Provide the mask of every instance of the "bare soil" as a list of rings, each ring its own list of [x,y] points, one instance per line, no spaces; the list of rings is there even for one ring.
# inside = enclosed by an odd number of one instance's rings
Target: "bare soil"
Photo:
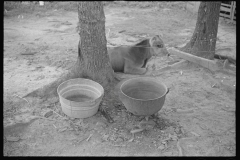
[[[166,84],[170,89],[163,107],[156,115],[149,117],[147,128],[134,134],[131,133],[141,121],[145,121],[145,117],[133,115],[127,111],[123,104],[110,97],[103,104],[113,119],[114,123],[109,123],[99,112],[92,117],[84,119],[71,119],[62,113],[58,97],[46,100],[37,99],[30,103],[20,97],[59,78],[61,74],[67,71],[76,62],[79,37],[76,29],[78,20],[78,12],[61,9],[55,9],[50,7],[46,10],[41,9],[30,12],[18,12],[14,9],[4,13],[4,131],[4,156],[236,156],[236,128],[235,113],[236,109],[235,98],[236,77],[232,75],[227,75],[220,73],[213,73],[206,69],[187,61],[177,69],[166,71],[154,78]],[[146,5],[142,6],[136,5],[126,5],[121,2],[117,5],[105,5],[107,39],[111,44],[122,45],[130,45],[142,39],[161,33],[167,46],[173,47],[185,44],[192,37],[198,15],[183,9],[180,3],[172,2],[166,3],[160,2],[155,7]],[[236,60],[236,26],[220,19],[216,46],[217,54],[228,55]],[[180,58],[174,56],[170,58],[163,57],[154,59],[149,63],[156,70]]]

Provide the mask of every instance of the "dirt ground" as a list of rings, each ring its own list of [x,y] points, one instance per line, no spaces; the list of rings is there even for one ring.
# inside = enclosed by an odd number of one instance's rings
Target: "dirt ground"
[[[236,156],[235,90],[236,82],[236,76],[219,73],[213,73],[206,69],[189,62],[177,69],[166,71],[154,78],[166,84],[170,90],[166,97],[165,104],[158,114],[149,118],[149,128],[134,134],[130,133],[140,122],[146,119],[141,116],[135,116],[128,112],[122,104],[113,99],[103,102],[115,123],[109,123],[99,112],[92,117],[84,119],[75,119],[69,118],[62,113],[58,98],[53,98],[46,101],[37,98],[34,102],[27,102],[21,97],[32,91],[53,81],[70,68],[76,60],[79,37],[76,29],[78,20],[78,12],[52,8],[47,10],[36,10],[32,12],[17,12],[13,9],[6,12],[4,16],[4,139],[4,156]],[[153,7],[124,5],[122,4],[105,6],[106,26],[106,35],[110,31],[107,38],[110,43],[120,45],[128,45],[133,44],[141,39],[150,37],[159,33],[163,34],[165,44],[169,47],[175,47],[186,43],[191,37],[196,24],[197,15],[180,7],[178,3],[170,2],[166,4]],[[218,54],[227,55],[236,59],[236,25],[228,23],[220,17],[218,32],[218,36],[216,49]],[[156,70],[179,58],[172,56],[172,58],[163,57],[151,60],[150,64],[155,64]]]

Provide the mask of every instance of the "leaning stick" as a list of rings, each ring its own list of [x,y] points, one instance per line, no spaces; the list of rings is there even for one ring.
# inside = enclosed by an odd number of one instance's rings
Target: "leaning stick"
[[[227,72],[225,71],[229,72],[229,70],[226,70],[226,65],[221,63],[220,61],[216,61],[207,59],[190,54],[176,49],[174,48],[169,48],[168,50],[170,54],[176,55],[186,60],[197,64],[203,67],[207,68],[212,71],[222,71]],[[232,69],[233,71],[235,70],[233,69]]]

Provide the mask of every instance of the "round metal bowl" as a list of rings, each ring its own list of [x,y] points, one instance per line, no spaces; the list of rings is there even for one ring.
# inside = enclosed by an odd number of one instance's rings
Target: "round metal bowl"
[[[98,83],[89,79],[79,78],[75,79],[71,79],[66,81],[62,83],[58,86],[57,91],[62,109],[63,112],[68,116],[74,118],[85,118],[90,117],[97,113],[99,106],[100,103],[104,94],[104,90],[102,86]]]
[[[157,81],[153,78],[147,77],[136,77],[138,78],[133,78],[125,81],[120,87],[120,96],[119,94],[120,99],[128,111],[134,114],[135,115],[145,115],[145,116],[154,114],[156,113],[163,107],[165,100],[166,95],[169,91],[165,84],[162,83]]]

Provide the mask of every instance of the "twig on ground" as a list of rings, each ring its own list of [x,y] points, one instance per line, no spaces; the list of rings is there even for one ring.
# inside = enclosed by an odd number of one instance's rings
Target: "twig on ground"
[[[58,128],[54,125],[53,123],[54,128]]]
[[[55,113],[59,116],[64,119],[67,119],[55,111],[49,108],[49,110],[53,111]]]
[[[88,138],[87,137],[86,141],[90,141],[89,140],[92,136],[94,134],[90,134]]]
[[[29,101],[24,98],[19,96],[20,95],[15,94],[12,96],[16,96],[26,101],[29,105],[31,107],[30,103],[29,102]]]
[[[51,110],[52,111],[65,120],[69,120],[73,125],[75,123],[69,119],[65,117],[64,117],[55,111],[49,108],[49,110]]]
[[[182,150],[179,144],[180,143],[178,139],[177,146],[177,147],[179,151],[179,156],[183,156]]]
[[[114,145],[110,144],[111,146],[118,147],[125,147],[127,145]]]

